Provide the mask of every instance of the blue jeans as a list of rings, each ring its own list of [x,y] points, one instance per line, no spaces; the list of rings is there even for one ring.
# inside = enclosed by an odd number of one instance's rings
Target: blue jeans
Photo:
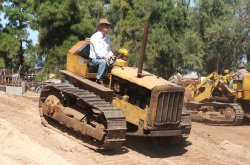
[[[96,76],[96,79],[101,80],[103,80],[105,75],[105,70],[106,72],[107,65],[105,60],[101,58],[95,58],[97,59],[93,59],[89,60],[92,61],[90,62],[96,65],[98,65],[98,72]]]

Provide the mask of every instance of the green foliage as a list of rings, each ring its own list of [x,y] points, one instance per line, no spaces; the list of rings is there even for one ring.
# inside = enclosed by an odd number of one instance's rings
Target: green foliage
[[[38,49],[38,45],[34,46],[30,46],[29,49],[28,48],[25,52],[24,58],[25,57],[24,61],[23,72],[27,72],[30,68],[31,69],[35,68],[35,65],[37,60],[36,58],[39,47]]]
[[[246,66],[246,68],[250,73],[250,62],[248,62]]]
[[[224,69],[228,69],[234,66],[243,57],[244,51],[244,43],[247,41],[249,29],[250,26],[246,27],[241,19],[240,19],[242,14],[243,14],[241,10],[246,1],[237,1],[207,0],[197,0],[197,6],[195,10],[195,14],[193,17],[194,23],[193,25],[200,34],[204,47],[204,53],[203,58],[204,70],[207,74],[214,71],[222,72]]]
[[[42,79],[52,72],[58,72],[59,69],[64,69],[66,62],[66,56],[68,49],[78,41],[89,37],[96,31],[96,24],[100,18],[107,17],[112,24],[112,28],[110,29],[112,49],[115,53],[122,47],[129,49],[129,65],[136,67],[138,64],[144,25],[144,20],[149,20],[150,25],[146,50],[146,60],[144,65],[144,69],[166,78],[177,72],[196,71],[205,75],[213,71],[221,71],[234,68],[246,53],[248,62],[250,59],[250,46],[249,42],[250,22],[250,2],[246,0],[195,0],[195,6],[190,7],[190,0],[138,0],[134,1],[128,0],[95,0],[97,1],[59,0],[0,0],[0,11],[3,11],[9,22],[5,27],[0,26],[0,55],[2,65],[15,68],[24,63],[26,69],[34,67],[37,52],[45,57],[45,63],[43,71],[37,75],[37,79]],[[33,47],[28,39],[27,27],[31,27],[39,32],[39,43],[38,47]]]
[[[3,58],[5,63],[5,67],[11,68],[16,67],[18,66],[14,65],[18,62],[17,53],[18,52],[20,47],[20,43],[16,41],[13,35],[3,31],[1,32],[0,33],[0,57],[2,57]]]
[[[34,81],[40,81],[41,82],[47,79],[48,77],[48,73],[47,73],[42,70],[40,71],[36,74],[35,75],[34,79],[36,80]]]
[[[182,71],[183,70],[182,66],[184,65],[185,69],[193,67],[195,62],[190,61],[184,61],[186,56],[187,58],[190,54],[202,56],[201,51],[202,44],[200,43],[196,33],[189,37],[196,37],[196,43],[187,45],[188,39],[188,31],[185,35],[187,27],[186,28],[187,21],[183,14],[184,10],[183,6],[178,1],[170,0],[159,1],[155,0],[151,0],[145,1],[141,0],[135,1],[121,1],[113,0],[107,13],[114,26],[112,33],[112,42],[117,44],[112,47],[116,50],[120,47],[128,48],[130,53],[129,60],[129,64],[132,66],[137,66],[138,62],[141,43],[143,33],[144,21],[149,19],[150,25],[146,52],[147,58],[145,69],[164,77],[170,77],[173,73]],[[196,58],[200,65],[193,69],[201,70],[201,61],[197,58]],[[189,34],[191,34],[192,30],[189,30]],[[183,41],[183,36],[187,37]],[[188,12],[186,8],[184,12]],[[198,45],[198,48],[194,47]],[[194,51],[198,50],[198,52]]]
[[[4,58],[0,57],[0,69],[6,68],[5,67],[5,63]]]
[[[183,59],[184,63],[182,67],[184,68],[184,69],[198,71],[196,72],[202,73],[204,68],[203,67],[203,61],[202,61],[204,53],[203,47],[204,47],[203,43],[200,38],[198,33],[193,30],[189,30],[189,29],[185,31],[183,38],[183,42],[184,50]]]
[[[41,1],[34,1],[33,6],[33,14],[35,18],[32,23],[32,27],[39,31],[39,45],[41,49],[41,53],[45,55],[46,59],[44,68],[44,72],[48,73],[57,71],[59,69],[65,68],[66,60],[66,56],[68,49],[78,41],[83,39],[88,38],[94,33],[97,20],[103,16],[103,5],[102,1],[88,1],[66,0],[65,1],[57,0],[53,1],[49,0],[45,0]]]
[[[2,11],[3,9],[4,16],[8,21],[6,25],[3,27],[1,32],[0,33],[1,38],[0,47],[0,52],[1,56],[3,56],[5,63],[6,67],[11,68],[18,69],[19,65],[23,65],[24,63],[24,57],[25,51],[29,49],[30,43],[31,42],[28,38],[28,34],[27,30],[31,17],[30,13],[28,12],[28,8],[29,6],[28,1],[12,0],[5,0],[1,5]]]

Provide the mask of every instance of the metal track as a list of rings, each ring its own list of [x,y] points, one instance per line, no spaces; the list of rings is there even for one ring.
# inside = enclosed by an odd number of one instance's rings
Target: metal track
[[[78,108],[84,113],[88,113],[88,111],[95,109],[101,112],[104,116],[105,122],[100,124],[105,125],[104,136],[101,140],[96,139],[93,133],[86,131],[84,125],[87,125],[87,127],[93,127],[89,124],[85,123],[85,124],[79,121],[73,120],[69,118],[66,114],[62,117],[70,120],[74,122],[78,122],[77,125],[81,125],[85,130],[81,130],[81,134],[83,134],[88,139],[86,144],[84,143],[85,146],[95,149],[99,149],[106,148],[110,149],[114,148],[121,147],[125,140],[126,134],[126,121],[123,115],[121,110],[117,108],[108,102],[105,101],[98,96],[93,93],[86,90],[80,89],[68,84],[52,84],[45,86],[40,96],[40,113],[41,119],[44,125],[54,130],[56,129],[48,124],[48,117],[50,117],[45,115],[42,109],[44,103],[47,97],[54,94],[59,92],[67,104],[67,98],[72,98],[85,104],[82,106],[77,104]],[[59,120],[59,123],[65,125],[69,128],[76,130],[73,126],[63,122]],[[95,129],[94,127],[90,129]]]
[[[101,148],[96,146],[100,145],[94,141],[90,141],[90,139],[84,138],[84,137],[80,139],[68,134],[69,133],[65,133],[54,127],[49,124],[53,119],[46,118],[45,116],[41,115],[40,117],[43,125],[51,129],[56,132],[61,134],[69,138],[82,145],[91,149],[96,150],[100,149]],[[39,108],[40,113],[42,112],[42,108]]]
[[[242,108],[239,104],[235,103],[230,104],[230,107],[233,108],[233,109],[235,113],[235,119],[233,124],[234,126],[238,126],[242,125],[244,117],[244,112]]]
[[[219,110],[215,110],[219,108],[213,106],[213,110],[207,111],[202,110],[202,108],[207,107],[212,107],[210,106],[214,104],[209,102],[207,103],[197,103],[197,104],[199,108],[194,108],[194,110],[192,106],[189,107],[189,110],[191,110],[191,119],[192,121],[208,123],[221,125],[222,124],[237,126],[238,126],[242,125],[245,114],[240,104],[234,103],[228,103],[230,104],[221,103],[222,106],[221,105],[220,109],[224,109],[231,108],[235,114],[232,115],[235,117],[231,118],[227,118],[224,114],[216,115],[217,114],[210,115],[211,111],[213,113],[220,113]],[[220,103],[217,103],[218,106]]]

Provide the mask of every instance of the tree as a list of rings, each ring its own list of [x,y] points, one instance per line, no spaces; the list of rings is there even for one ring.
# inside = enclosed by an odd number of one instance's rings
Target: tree
[[[17,62],[16,60],[17,60],[16,56],[18,51],[19,51],[20,46],[18,42],[16,42],[15,37],[14,39],[13,35],[9,34],[4,31],[0,32],[0,40],[1,38],[0,45],[0,55],[4,63],[4,67],[8,67],[9,68],[14,66],[13,64]]]
[[[39,31],[39,45],[41,49],[40,53],[46,55],[45,68],[45,72],[50,72],[56,69],[64,68],[66,61],[66,55],[69,48],[79,40],[83,40],[90,37],[94,33],[97,20],[103,16],[103,3],[101,0],[97,1],[89,1],[67,0],[64,1],[58,0],[53,1],[49,0],[34,0],[33,5],[33,11],[34,19],[32,25],[33,28]]]
[[[224,69],[229,69],[236,65],[242,58],[245,54],[249,62],[250,57],[249,53],[250,47],[249,41],[250,17],[250,2],[247,0],[196,0],[195,6],[190,6],[191,0],[139,0],[135,1],[129,0],[103,0],[89,1],[67,0],[26,0],[5,0],[0,2],[6,17],[10,21],[5,28],[0,26],[0,54],[6,65],[17,67],[25,61],[25,64],[31,65],[34,54],[30,51],[32,48],[28,39],[27,26],[39,31],[39,48],[33,51],[39,50],[39,54],[45,56],[45,62],[44,71],[48,73],[65,67],[66,61],[66,56],[68,49],[78,41],[89,37],[95,32],[97,21],[102,17],[108,17],[112,24],[111,34],[112,48],[115,53],[122,47],[129,49],[129,66],[137,66],[139,58],[144,21],[149,20],[150,24],[144,69],[166,78],[177,72],[184,72],[192,70],[205,74],[215,71],[221,72]],[[24,61],[24,56],[30,59]]]
[[[204,51],[203,62],[204,68],[207,74],[215,71],[220,72],[225,69],[228,69],[234,66],[243,56],[244,52],[242,51],[246,36],[245,28],[239,23],[240,17],[238,12],[242,4],[242,1],[238,1],[210,0],[198,0],[196,5],[195,12],[194,21],[194,26],[199,33],[202,39],[204,47]]]
[[[249,34],[250,30],[250,1],[244,0],[240,6],[237,14],[239,15],[238,24],[240,27],[244,29],[244,34],[241,40],[242,42],[242,49],[247,58],[247,62],[250,63],[250,38]]]
[[[147,59],[144,68],[163,77],[166,78],[177,72],[181,72],[187,69],[191,69],[194,65],[194,63],[200,63],[195,69],[201,70],[201,64],[199,57],[201,53],[201,46],[199,38],[195,32],[192,36],[192,29],[188,30],[189,18],[189,1],[165,0],[149,0],[145,1],[141,0],[136,1],[112,0],[110,6],[107,12],[107,14],[113,25],[112,37],[113,43],[117,43],[113,47],[116,51],[121,47],[128,48],[130,53],[129,58],[129,65],[133,66],[137,66],[139,57],[140,47],[143,31],[143,25],[145,20],[150,20],[150,26],[146,53]],[[191,62],[191,60],[186,60],[189,55],[199,56]],[[187,41],[194,37],[197,42],[192,45]]]
[[[2,40],[6,43],[3,44],[3,50],[8,44],[16,46],[15,47],[15,52],[9,48],[9,51],[13,51],[11,52],[5,51],[10,59],[11,59],[11,67],[15,67],[16,68],[20,65],[24,65],[24,58],[25,48],[29,47],[31,41],[28,38],[28,34],[27,30],[29,23],[31,19],[31,16],[28,10],[29,5],[29,1],[23,0],[5,0],[3,6],[3,10],[5,14],[5,17],[8,21],[6,25],[3,30],[3,32],[7,33],[7,34],[3,36],[7,37]],[[7,42],[10,41],[10,43]]]

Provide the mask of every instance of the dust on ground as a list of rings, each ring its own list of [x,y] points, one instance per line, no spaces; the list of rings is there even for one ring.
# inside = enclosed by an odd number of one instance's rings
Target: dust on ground
[[[46,165],[50,164],[61,165],[72,164],[76,165],[85,164],[89,164],[93,165],[98,164],[110,165],[115,164],[130,164],[134,165],[141,164],[153,164],[157,165],[174,164],[212,164],[219,164],[223,165],[232,164],[250,164],[250,125],[234,127],[228,126],[211,126],[198,123],[192,123],[192,131],[190,136],[186,145],[172,146],[160,146],[141,138],[128,137],[127,141],[122,149],[113,151],[104,151],[98,152],[81,145],[73,140],[65,136],[47,128],[42,125],[40,119],[38,109],[38,95],[31,92],[25,93],[24,96],[12,96],[0,91],[0,165],[19,164],[23,165],[30,164],[37,164]]]

